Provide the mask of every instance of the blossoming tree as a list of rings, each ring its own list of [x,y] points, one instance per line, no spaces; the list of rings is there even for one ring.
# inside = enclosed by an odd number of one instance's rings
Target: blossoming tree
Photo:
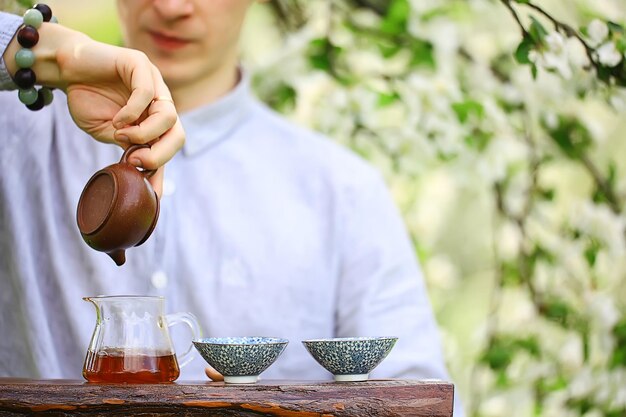
[[[626,6],[621,0],[554,2],[526,0],[344,0],[332,1],[272,1],[285,40],[272,54],[249,54],[256,68],[255,86],[262,98],[284,113],[349,145],[385,172],[411,232],[442,327],[449,365],[470,416],[623,416],[626,409],[626,230],[625,225],[626,183],[622,131],[626,126],[626,36],[624,29]]]

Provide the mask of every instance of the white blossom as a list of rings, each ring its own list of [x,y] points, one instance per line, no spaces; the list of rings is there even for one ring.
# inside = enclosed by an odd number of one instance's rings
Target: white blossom
[[[594,324],[599,327],[610,331],[619,320],[621,315],[613,299],[610,294],[594,292],[585,294],[585,297],[594,320]]]
[[[509,400],[502,395],[497,395],[489,398],[482,402],[480,409],[480,415],[487,417],[503,417],[511,415],[510,412],[510,405]]]
[[[504,260],[510,260],[516,257],[519,253],[523,237],[518,226],[512,222],[508,221],[500,227],[497,237],[497,247],[498,255]]]
[[[623,58],[619,51],[617,49],[614,42],[610,41],[600,46],[597,50],[598,61],[602,64],[609,67],[615,67],[620,63]]]
[[[592,42],[592,47],[600,44],[609,36],[609,31],[608,27],[606,23],[597,19],[593,19],[589,24],[587,28],[588,35]]]
[[[520,289],[509,288],[502,290],[502,298],[500,311],[502,331],[508,333],[512,333],[518,336],[525,335],[532,331],[530,325],[536,317],[536,309],[526,292]]]
[[[567,389],[571,397],[575,399],[583,398],[589,396],[591,392],[595,389],[596,381],[593,375],[593,372],[589,366],[583,366],[576,375],[574,375]]]
[[[597,205],[587,201],[574,205],[571,213],[570,222],[581,230],[604,243],[613,254],[622,254],[626,249],[626,243],[624,237],[624,232],[626,229],[626,221],[621,217],[613,213],[610,208],[604,205]]]
[[[583,346],[581,338],[577,333],[570,333],[559,351],[559,360],[566,370],[570,372],[576,372],[583,365]]]
[[[535,50],[530,51],[529,55],[529,59],[536,64],[548,70],[554,70],[560,74],[563,78],[568,79],[572,78],[572,71],[569,60],[567,48],[565,48],[565,39],[559,32],[552,32],[545,37],[545,41],[547,46],[547,50],[542,52],[538,52]]]

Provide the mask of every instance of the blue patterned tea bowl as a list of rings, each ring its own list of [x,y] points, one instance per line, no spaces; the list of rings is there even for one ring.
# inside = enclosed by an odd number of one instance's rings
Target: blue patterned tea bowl
[[[352,337],[348,338],[337,338],[306,340],[302,342],[309,352],[317,362],[334,375],[335,381],[347,382],[352,381],[364,381],[368,379],[370,373],[389,353],[397,341],[397,337]]]
[[[222,337],[220,338],[206,338],[194,340],[193,344],[207,363],[223,375],[225,383],[254,383],[258,381],[258,376],[272,364],[284,350],[288,343],[287,339],[267,337]]]

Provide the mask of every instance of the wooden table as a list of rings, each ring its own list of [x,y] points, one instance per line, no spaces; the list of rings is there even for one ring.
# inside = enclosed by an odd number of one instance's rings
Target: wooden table
[[[451,417],[454,387],[450,383],[437,381],[385,380],[372,380],[364,382],[342,383],[302,381],[264,381],[257,384],[243,385],[227,385],[221,382],[180,382],[169,384],[137,385],[129,384],[96,384],[70,380],[32,380],[0,378],[0,416],[214,416],[282,416],[286,417],[379,416]]]

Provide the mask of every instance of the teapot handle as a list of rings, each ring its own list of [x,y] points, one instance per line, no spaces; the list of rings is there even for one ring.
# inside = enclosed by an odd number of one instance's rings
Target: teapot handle
[[[127,159],[130,154],[136,150],[143,148],[150,148],[151,146],[147,144],[134,144],[125,149],[125,150],[121,158],[120,162],[127,163]],[[155,174],[157,170],[142,170],[138,172],[141,172],[147,178],[149,178]]]
[[[166,320],[168,327],[182,323],[186,324],[190,328],[192,335],[192,341],[202,337],[202,331],[198,323],[197,319],[192,313],[180,312],[166,315]],[[191,342],[189,348],[182,355],[178,356],[178,363],[181,368],[187,364],[193,359],[195,352],[193,344]]]

